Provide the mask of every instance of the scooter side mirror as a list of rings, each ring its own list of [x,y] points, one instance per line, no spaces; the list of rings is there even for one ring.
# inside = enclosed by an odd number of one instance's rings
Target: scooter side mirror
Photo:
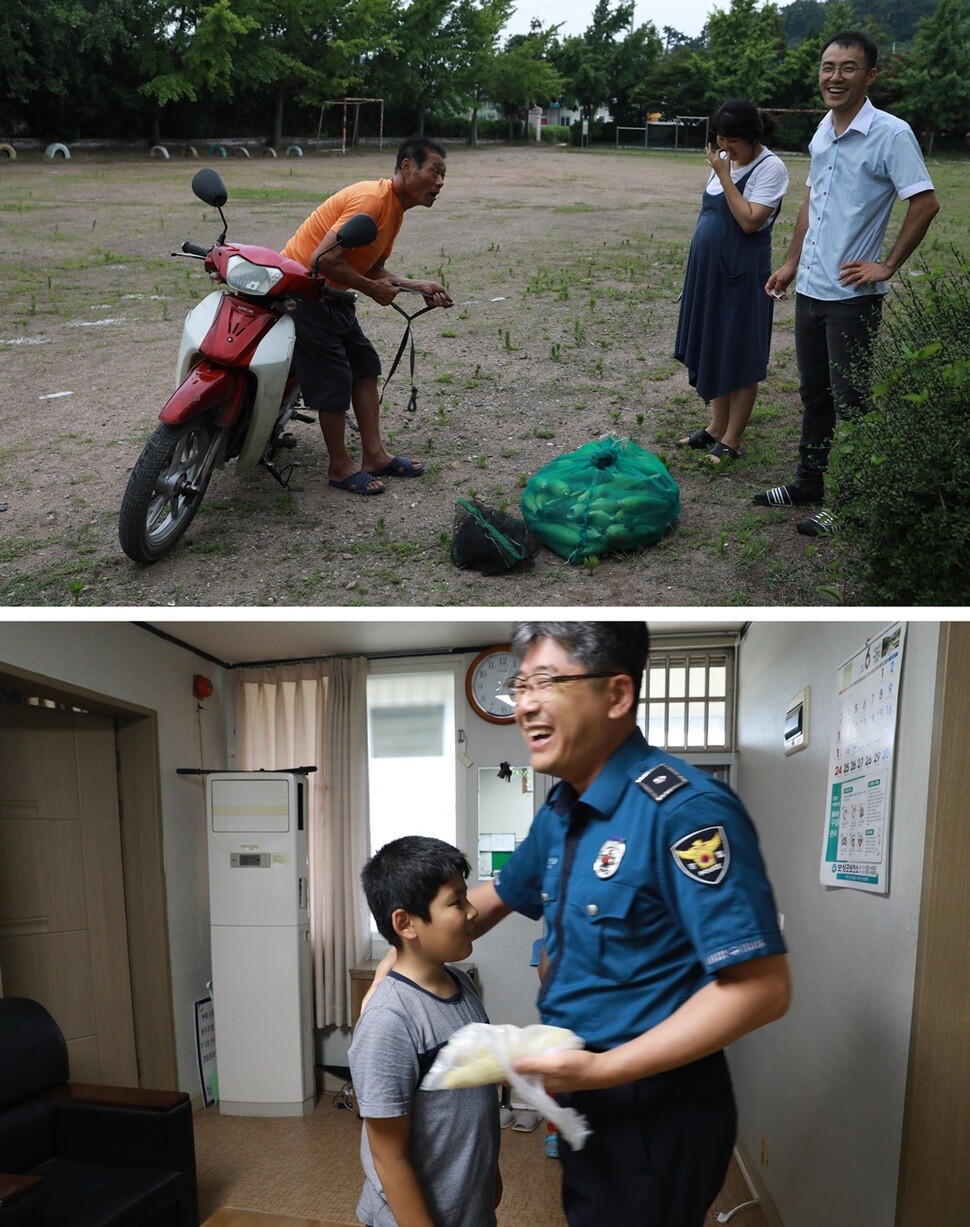
[[[191,186],[194,194],[200,199],[211,206],[220,209],[227,202],[228,194],[219,174],[211,168],[202,168],[194,175]]]
[[[364,246],[372,242],[376,239],[378,232],[377,224],[371,216],[365,213],[360,213],[350,218],[336,233],[337,240],[343,248],[354,248]]]

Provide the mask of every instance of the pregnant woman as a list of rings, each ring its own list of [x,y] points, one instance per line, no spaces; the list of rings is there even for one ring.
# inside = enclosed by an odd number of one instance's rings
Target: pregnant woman
[[[743,99],[724,101],[711,119],[712,140],[705,153],[711,169],[689,251],[675,345],[675,357],[686,366],[690,383],[710,408],[710,423],[681,440],[678,445],[706,451],[712,464],[739,457],[742,435],[750,417],[760,382],[767,374],[773,303],[763,288],[771,272],[771,229],[790,181],[784,163],[764,145],[777,127],[774,118]]]

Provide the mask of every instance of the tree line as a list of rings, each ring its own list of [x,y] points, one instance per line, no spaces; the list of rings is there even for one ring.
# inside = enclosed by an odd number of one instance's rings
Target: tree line
[[[642,127],[650,116],[707,115],[724,97],[745,97],[769,109],[788,112],[785,144],[801,146],[818,118],[817,63],[825,39],[841,28],[860,28],[874,38],[882,55],[873,100],[909,121],[928,149],[944,133],[962,140],[970,124],[970,0],[794,0],[785,7],[760,0],[731,0],[728,8],[713,9],[697,39],[648,21],[634,26],[635,4],[598,0],[583,34],[567,36],[534,20],[528,35],[502,35],[516,6],[509,0],[152,0],[5,0],[0,9],[0,140],[142,139],[154,144],[168,140],[258,136],[276,147],[295,134],[339,133],[340,109],[325,105],[346,97],[383,99],[385,132],[402,136],[412,131],[477,140],[483,105],[496,105],[511,137],[530,106],[558,103],[591,117],[606,109],[616,124]],[[377,109],[360,108],[361,133],[375,132]]]

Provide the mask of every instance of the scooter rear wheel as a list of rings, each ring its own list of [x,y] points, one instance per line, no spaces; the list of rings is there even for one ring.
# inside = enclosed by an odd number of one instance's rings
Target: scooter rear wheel
[[[219,433],[210,414],[177,426],[163,423],[157,427],[132,471],[122,502],[119,523],[119,539],[125,553],[137,562],[150,563],[157,561],[173,548],[189,526],[205,494],[218,452]]]

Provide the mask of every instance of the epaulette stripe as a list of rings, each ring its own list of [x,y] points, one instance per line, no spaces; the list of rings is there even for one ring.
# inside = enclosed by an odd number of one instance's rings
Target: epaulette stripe
[[[662,763],[641,774],[635,781],[637,785],[655,801],[659,803],[689,783],[688,779],[668,764]]]

